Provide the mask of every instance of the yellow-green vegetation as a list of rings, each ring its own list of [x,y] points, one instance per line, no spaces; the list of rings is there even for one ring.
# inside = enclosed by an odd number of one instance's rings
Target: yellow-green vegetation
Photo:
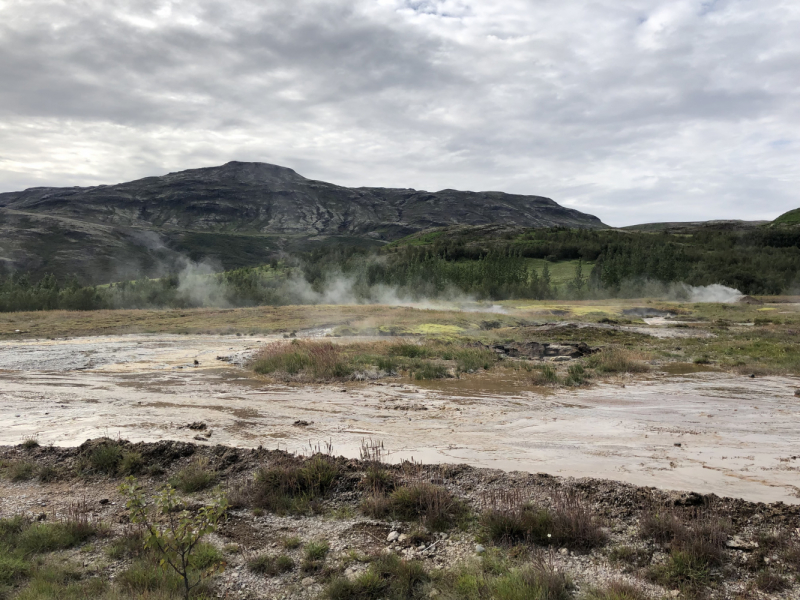
[[[267,345],[258,352],[251,361],[251,368],[257,373],[282,380],[321,381],[355,379],[369,379],[403,372],[418,380],[443,378],[461,373],[491,368],[497,360],[496,354],[483,346],[465,341],[434,340],[399,342],[382,341],[341,344],[328,341],[313,341],[295,339],[289,342],[275,342]]]

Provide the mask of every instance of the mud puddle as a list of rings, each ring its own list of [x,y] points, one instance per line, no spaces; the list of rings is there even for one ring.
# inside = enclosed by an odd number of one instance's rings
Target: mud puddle
[[[707,371],[658,374],[638,379],[623,379],[579,390],[541,390],[526,385],[524,379],[500,370],[469,379],[417,382],[406,379],[331,385],[269,385],[217,356],[243,358],[274,338],[151,335],[0,343],[0,444],[16,444],[34,434],[42,444],[73,445],[101,435],[149,442],[163,438],[254,447],[278,448],[307,453],[320,444],[331,443],[334,453],[357,458],[362,439],[382,440],[392,462],[408,458],[430,462],[468,463],[477,466],[574,476],[602,477],[644,485],[747,498],[755,501],[800,503],[800,404],[793,394],[800,380],[780,377],[751,378]],[[203,420],[212,433],[208,439],[185,425]]]

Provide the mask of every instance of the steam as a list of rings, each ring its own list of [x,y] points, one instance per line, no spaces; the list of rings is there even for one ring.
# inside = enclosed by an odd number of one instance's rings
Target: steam
[[[230,305],[227,299],[226,286],[215,277],[215,273],[222,269],[216,268],[213,264],[206,262],[197,263],[187,259],[185,266],[178,275],[178,293],[187,298],[192,305],[205,306],[226,307]]]
[[[701,303],[734,303],[739,301],[744,295],[738,290],[719,284],[714,284],[706,286],[689,286],[685,284],[680,284],[686,287],[690,302]]]

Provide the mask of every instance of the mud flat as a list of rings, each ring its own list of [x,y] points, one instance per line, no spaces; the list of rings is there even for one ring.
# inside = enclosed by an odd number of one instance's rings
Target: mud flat
[[[426,463],[464,463],[479,467],[576,477],[590,476],[668,489],[693,491],[764,502],[800,503],[800,403],[793,394],[799,380],[788,377],[749,377],[699,369],[619,378],[583,389],[551,390],[534,388],[513,372],[496,372],[453,380],[418,382],[397,378],[372,382],[329,385],[269,385],[237,365],[271,337],[180,335],[127,335],[123,336],[0,342],[0,444],[14,445],[34,435],[42,445],[73,446],[100,436],[150,442],[166,439],[310,453],[313,447],[331,443],[334,454],[357,458],[362,439],[382,440],[391,463],[412,457]],[[207,425],[204,433],[185,427],[199,420]]]

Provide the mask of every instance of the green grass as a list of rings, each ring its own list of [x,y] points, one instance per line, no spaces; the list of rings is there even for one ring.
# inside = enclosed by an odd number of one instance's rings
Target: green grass
[[[450,528],[467,514],[467,508],[462,502],[454,497],[446,488],[425,482],[411,484],[399,487],[386,496],[379,492],[365,499],[361,505],[361,510],[364,514],[377,518],[392,518],[408,521],[422,520],[428,528],[442,531]]]
[[[325,559],[330,549],[328,543],[324,541],[311,541],[306,544],[304,550],[304,557],[301,566],[302,571],[307,572],[314,572],[319,571],[322,567]]]
[[[777,225],[794,226],[800,224],[800,208],[789,211],[781,215],[772,221],[771,225]]]
[[[251,572],[269,577],[274,577],[284,573],[290,572],[294,570],[295,564],[292,558],[286,555],[280,555],[276,556],[270,555],[260,555],[250,560],[247,563],[248,568]]]
[[[335,462],[323,455],[317,455],[303,462],[289,459],[260,467],[256,472],[252,480],[242,487],[235,490],[231,497],[231,502],[235,505],[262,509],[281,514],[303,514],[314,508],[319,501],[329,492],[339,476],[339,469]]]
[[[192,493],[204,490],[210,487],[216,482],[217,476],[216,472],[209,468],[209,464],[207,459],[196,459],[187,466],[180,470],[174,477],[170,479],[170,484],[175,488],[185,493]]]

